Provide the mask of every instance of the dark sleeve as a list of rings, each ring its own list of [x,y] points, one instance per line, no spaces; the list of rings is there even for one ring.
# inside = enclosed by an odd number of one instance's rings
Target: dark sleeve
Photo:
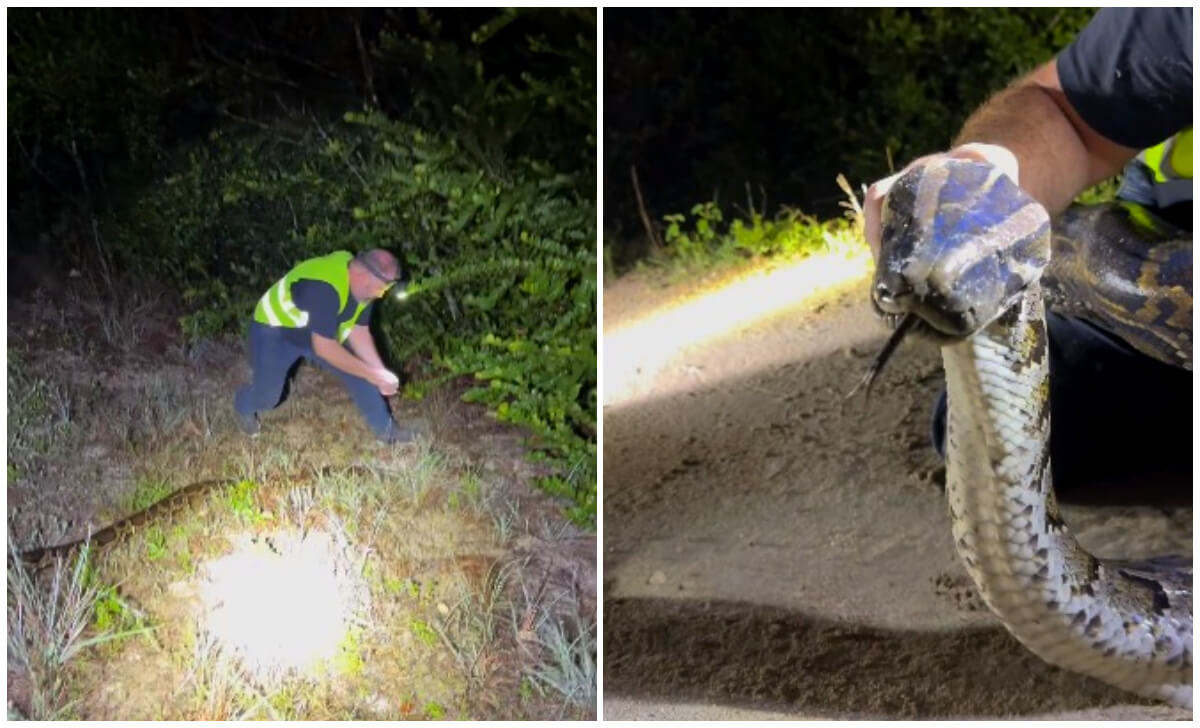
[[[1057,58],[1057,69],[1066,97],[1087,124],[1113,142],[1136,149],[1153,146],[1192,124],[1192,8],[1104,8],[1099,11],[1079,35]]]
[[[321,281],[309,280],[299,280],[292,284],[291,290],[292,300],[297,307],[309,314],[308,327],[311,332],[337,341],[339,306],[339,301],[337,292],[332,285]]]

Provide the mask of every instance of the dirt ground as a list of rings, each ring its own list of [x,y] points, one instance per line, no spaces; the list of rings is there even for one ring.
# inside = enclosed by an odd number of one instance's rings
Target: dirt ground
[[[176,322],[168,315],[130,307],[127,320],[113,317],[133,344],[118,351],[96,328],[109,311],[40,287],[24,301],[9,298],[9,428],[19,422],[12,403],[38,395],[55,420],[69,420],[69,433],[52,446],[38,440],[28,448],[46,451],[18,468],[11,436],[6,494],[9,535],[18,549],[66,542],[93,532],[128,513],[129,495],[146,482],[167,482],[173,490],[189,483],[233,475],[254,478],[269,471],[279,479],[330,465],[405,469],[424,452],[424,445],[376,445],[349,397],[327,374],[307,365],[299,367],[283,406],[263,415],[263,436],[251,441],[236,430],[231,395],[251,375],[240,341],[207,342],[184,348]],[[423,431],[431,455],[423,461],[441,463],[448,479],[470,472],[481,505],[477,512],[464,504],[461,511],[482,523],[481,532],[503,544],[503,557],[490,556],[483,568],[505,564],[507,591],[495,614],[496,638],[487,659],[488,691],[470,695],[472,715],[524,719],[593,718],[595,709],[570,703],[553,691],[521,693],[518,684],[541,657],[540,648],[519,646],[513,620],[541,615],[594,629],[597,609],[596,534],[566,521],[562,503],[534,486],[545,467],[529,460],[522,430],[498,422],[481,406],[460,401],[469,381],[449,382],[419,401],[396,397],[392,403],[397,420]],[[126,670],[145,687],[109,706],[88,698],[77,711],[86,717],[121,718],[159,714],[155,689],[185,691],[145,666],[141,671]],[[8,715],[30,715],[28,680],[16,670],[9,650]],[[96,670],[128,667],[101,654],[80,653]],[[445,559],[444,573],[434,575],[447,583],[472,553],[459,560]],[[444,533],[449,542],[467,533],[457,528]],[[416,565],[397,566],[402,573],[416,573]],[[14,373],[22,390],[13,397]],[[399,633],[397,645],[412,637]]]
[[[1190,713],[1144,701],[1093,680],[1050,667],[1026,651],[980,603],[953,548],[943,492],[944,469],[928,444],[929,415],[942,376],[936,349],[912,342],[903,345],[875,386],[868,409],[861,398],[844,399],[887,335],[867,306],[865,276],[816,299],[797,295],[798,304],[701,344],[670,350],[646,342],[670,339],[676,332],[663,330],[641,338],[625,335],[652,313],[681,303],[681,288],[640,273],[610,282],[604,290],[603,683],[604,719],[806,719],[865,718],[1182,719]],[[1064,516],[1083,543],[1107,557],[1192,552],[1191,478],[1148,492],[1145,488],[1065,497]]]

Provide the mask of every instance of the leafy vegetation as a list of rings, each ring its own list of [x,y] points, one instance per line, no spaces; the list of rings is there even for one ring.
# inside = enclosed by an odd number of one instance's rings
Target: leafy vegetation
[[[724,216],[715,202],[706,202],[692,207],[693,220],[681,214],[666,215],[665,256],[684,265],[704,265],[715,260],[742,259],[757,257],[787,257],[824,252],[842,252],[847,244],[847,233],[852,232],[853,222],[844,218],[822,221],[796,210],[784,209],[775,219],[768,219],[756,212],[747,220],[736,216],[724,225]]]
[[[645,261],[684,274],[700,269],[742,264],[751,259],[801,257],[815,254],[853,256],[863,252],[862,217],[858,198],[840,174],[837,181],[847,198],[840,203],[845,213],[840,217],[822,220],[786,206],[772,218],[767,218],[751,205],[749,214],[743,217],[736,214],[728,218],[715,200],[693,205],[689,215],[677,213],[664,216],[664,246]],[[606,256],[606,273],[615,274]]]

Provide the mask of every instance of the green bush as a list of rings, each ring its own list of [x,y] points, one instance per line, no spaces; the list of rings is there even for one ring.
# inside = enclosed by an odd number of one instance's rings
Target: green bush
[[[512,157],[532,156],[552,162],[557,168],[576,170],[578,187],[594,200],[596,157],[595,121],[596,117],[596,27],[594,8],[517,9],[507,7],[470,32],[470,43],[463,45],[444,24],[446,13],[437,16],[426,10],[415,10],[415,26],[406,32],[383,32],[377,53],[387,67],[398,68],[413,96],[408,117],[424,128],[442,128],[461,142],[462,151],[480,167],[500,176],[506,175],[506,161]],[[498,67],[524,69],[517,73],[486,73]]]
[[[854,221],[846,217],[823,221],[787,207],[771,220],[756,212],[744,217],[735,217],[725,226],[725,217],[717,203],[711,201],[694,205],[691,211],[692,219],[682,214],[665,215],[663,219],[666,225],[664,254],[668,263],[688,267],[703,267],[734,259],[789,257],[830,252],[845,252],[846,247],[860,244]]]

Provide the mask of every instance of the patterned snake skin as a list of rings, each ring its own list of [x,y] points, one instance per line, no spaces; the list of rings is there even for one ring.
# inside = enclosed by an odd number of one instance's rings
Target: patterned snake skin
[[[1044,209],[987,164],[946,159],[906,173],[887,196],[883,212],[883,244],[871,294],[877,312],[897,330],[887,351],[909,330],[936,341],[941,347],[949,401],[946,460],[948,501],[956,547],[986,603],[1017,639],[1045,661],[1187,709],[1192,706],[1192,568],[1190,558],[1167,557],[1135,562],[1098,559],[1080,547],[1059,515],[1051,480],[1048,348],[1045,305],[1100,322],[1158,360],[1191,368],[1191,234],[1161,227],[1148,232],[1113,205],[1072,210],[1052,227]]]
[[[63,543],[21,552],[18,557],[26,569],[37,572],[51,565],[58,559],[69,560],[86,545],[95,553],[125,541],[134,533],[150,524],[167,521],[182,514],[193,512],[212,495],[231,489],[243,482],[244,478],[227,478],[201,481],[188,485],[143,509],[136,512],[86,537]],[[315,478],[323,478],[335,472],[350,474],[364,474],[372,472],[362,467],[352,466],[348,468],[325,467],[315,472]],[[288,480],[288,487],[295,488],[311,483],[313,476],[303,476]]]

